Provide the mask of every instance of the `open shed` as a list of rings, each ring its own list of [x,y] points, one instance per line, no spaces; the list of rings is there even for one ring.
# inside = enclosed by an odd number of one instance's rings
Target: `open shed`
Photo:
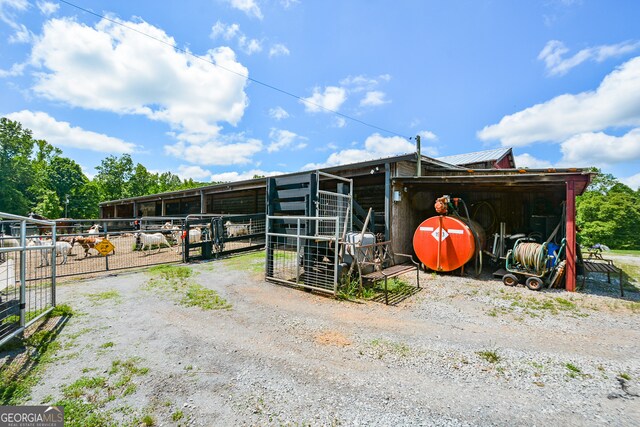
[[[575,197],[583,193],[590,181],[590,173],[575,169],[556,170],[552,169],[542,170],[508,169],[470,170],[454,171],[423,176],[397,177],[392,180],[394,199],[392,210],[392,238],[395,251],[405,253],[412,251],[413,233],[422,221],[436,214],[433,203],[437,197],[445,194],[462,198],[469,208],[469,215],[482,226],[487,236],[497,233],[500,222],[505,222],[507,233],[539,233],[544,240],[549,236],[560,220],[564,210],[566,219],[562,229],[566,230],[567,270],[566,290],[574,291],[576,284],[576,252]]]

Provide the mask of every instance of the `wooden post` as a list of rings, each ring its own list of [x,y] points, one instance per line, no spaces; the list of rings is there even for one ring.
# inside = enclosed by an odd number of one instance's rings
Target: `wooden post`
[[[164,197],[161,201],[161,216],[165,216],[166,214],[166,203]]]
[[[203,190],[200,190],[200,212],[201,214],[205,214],[206,212],[205,197],[204,192]]]
[[[575,218],[576,214],[575,199],[575,181],[572,179],[566,182],[566,262],[565,289],[570,292],[576,292],[576,237]]]

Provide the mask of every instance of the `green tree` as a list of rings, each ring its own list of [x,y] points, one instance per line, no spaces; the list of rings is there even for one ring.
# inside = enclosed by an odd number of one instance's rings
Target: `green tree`
[[[128,184],[128,196],[133,197],[146,195],[154,193],[157,186],[158,176],[149,172],[146,167],[139,163],[135,167]]]
[[[27,129],[23,129],[21,124],[3,117],[0,121],[0,181],[2,185],[2,191],[0,191],[0,211],[23,215],[28,214],[33,202],[29,199],[28,190],[34,182],[34,169],[30,158],[35,144],[31,131]]]
[[[640,249],[640,195],[627,186],[619,182],[610,173],[602,176],[597,176],[593,181],[595,185],[577,199],[577,224],[581,231],[580,235],[584,244],[591,245],[598,243],[603,243],[615,249]]]
[[[37,197],[37,203],[33,209],[34,212],[47,218],[55,219],[60,217],[62,212],[62,208],[60,202],[57,195],[55,191],[50,189],[43,189]]]
[[[102,160],[101,164],[96,167],[99,173],[95,176],[94,180],[100,189],[101,194],[104,200],[114,200],[128,197],[128,184],[134,172],[133,162],[130,155],[124,154],[119,158],[115,156],[109,156]]]

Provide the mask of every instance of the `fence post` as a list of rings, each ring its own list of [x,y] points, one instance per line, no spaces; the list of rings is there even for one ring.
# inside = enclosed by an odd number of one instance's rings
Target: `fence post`
[[[107,227],[107,222],[105,222],[103,223],[104,235],[105,240],[107,237],[108,228]],[[109,271],[109,262],[108,260],[109,256],[107,255],[104,256],[105,260],[105,267],[106,271]]]
[[[26,306],[26,237],[26,220],[22,220],[20,225],[21,243],[22,250],[20,256],[20,303],[19,307],[20,311],[20,327],[24,328],[25,324]]]
[[[296,262],[296,285],[300,284],[299,283],[300,269],[300,261],[299,257],[300,251],[300,218],[297,218],[296,242],[296,252],[295,256]]]
[[[56,263],[56,259],[57,255],[56,252],[57,246],[56,248],[57,230],[57,224],[54,222],[52,229],[52,242],[53,246],[52,251],[51,274],[52,304],[54,307],[56,303],[55,298],[55,289],[56,267],[57,269]]]

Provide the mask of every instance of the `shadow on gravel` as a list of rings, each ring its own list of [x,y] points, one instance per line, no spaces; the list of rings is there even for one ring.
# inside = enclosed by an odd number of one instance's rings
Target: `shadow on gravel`
[[[411,286],[404,286],[397,289],[391,290],[388,293],[388,305],[396,306],[407,299],[417,294],[424,289]],[[384,290],[378,290],[378,291],[371,301],[377,302],[385,304],[386,302]]]
[[[17,337],[5,344],[0,350],[0,405],[14,405],[19,404],[27,398],[31,388],[37,381],[37,373],[40,367],[52,359],[54,353],[62,347],[56,340],[70,318],[72,314],[65,314],[56,316],[49,316],[29,327],[22,338]]]

